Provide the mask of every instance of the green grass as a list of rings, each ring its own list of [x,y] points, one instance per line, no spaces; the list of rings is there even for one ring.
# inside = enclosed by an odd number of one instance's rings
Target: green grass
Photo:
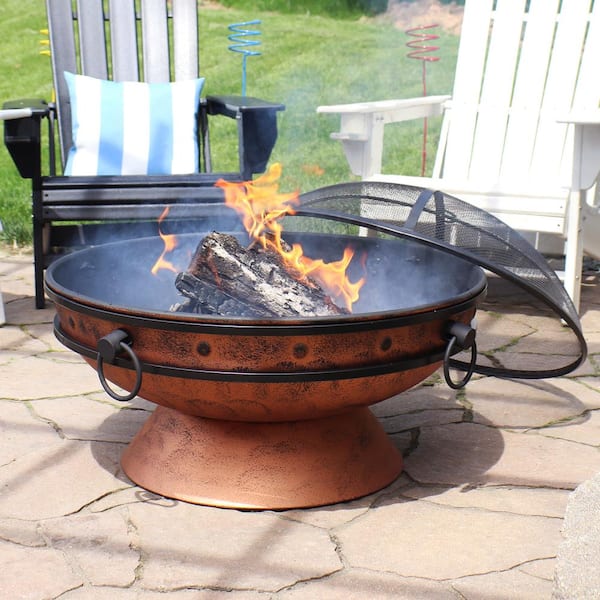
[[[18,3],[1,3],[0,11],[0,101],[26,97],[49,97],[51,86],[49,79],[49,58],[39,56],[40,29],[45,26],[44,4],[38,0],[24,0]],[[4,230],[1,236],[5,241],[22,245],[28,243],[31,238],[30,215],[31,211],[30,194],[30,182],[20,178],[4,146],[0,143],[0,217]]]
[[[359,11],[350,9],[348,0],[255,0],[251,3],[253,10],[263,12],[272,11],[288,14],[322,15],[337,18],[355,18],[360,15]],[[243,10],[248,8],[249,3],[248,0],[222,0],[221,4],[226,7]]]
[[[283,164],[282,190],[306,191],[330,184],[353,180],[339,144],[328,137],[339,128],[339,116],[316,114],[317,105],[421,95],[421,61],[407,59],[406,35],[391,25],[367,19],[336,19],[328,17],[228,9],[202,9],[201,42],[201,70],[206,79],[204,94],[239,94],[241,85],[241,55],[228,51],[228,25],[258,18],[261,22],[261,56],[249,58],[247,64],[247,94],[284,103],[287,109],[279,116],[279,137],[271,158]],[[7,2],[0,7],[0,100],[28,97],[51,98],[50,59],[39,55],[39,29],[45,26],[44,4],[38,0],[23,0],[19,3]],[[5,148],[0,146],[0,217],[4,226],[3,239],[9,243],[27,243],[30,235],[30,182],[21,180]],[[387,126],[384,160],[385,171],[419,175],[422,132],[422,122]],[[428,64],[427,71],[429,94],[450,93],[458,38],[440,32],[440,62]],[[210,132],[216,169],[234,169],[231,150],[236,144],[234,125],[230,120],[220,119]],[[430,125],[430,160],[434,155],[439,124],[433,121]]]

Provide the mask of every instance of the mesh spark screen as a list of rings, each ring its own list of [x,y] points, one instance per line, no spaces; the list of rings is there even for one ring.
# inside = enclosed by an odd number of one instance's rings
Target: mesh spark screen
[[[478,351],[475,372],[487,375],[516,378],[542,378],[563,375],[572,371],[585,360],[587,349],[577,312],[563,285],[544,257],[517,232],[489,213],[442,192],[391,183],[369,182],[340,184],[315,190],[301,195],[297,215],[303,218],[317,218],[361,228],[361,234],[407,238],[442,249],[482,267],[488,276],[488,297],[478,309],[477,343]],[[452,367],[467,369],[470,358],[468,351],[454,356]]]

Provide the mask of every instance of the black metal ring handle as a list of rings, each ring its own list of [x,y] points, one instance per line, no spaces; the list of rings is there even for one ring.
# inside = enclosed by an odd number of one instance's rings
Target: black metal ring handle
[[[98,341],[97,368],[98,376],[103,388],[109,396],[118,401],[126,402],[133,399],[138,393],[141,387],[142,379],[142,370],[140,362],[137,356],[129,344],[124,341],[128,338],[126,333],[121,330],[116,330]],[[119,395],[110,388],[103,372],[104,359],[111,364],[120,352],[126,353],[133,364],[136,375],[136,380],[133,388],[127,395]]]
[[[471,378],[472,374],[473,374],[477,355],[477,348],[475,340],[473,340],[470,346],[471,352],[471,358],[468,370],[462,380],[455,382],[450,378],[449,368],[450,358],[454,347],[457,341],[457,336],[452,336],[449,341],[444,355],[443,368],[444,375],[447,385],[453,389],[460,389],[466,385]]]

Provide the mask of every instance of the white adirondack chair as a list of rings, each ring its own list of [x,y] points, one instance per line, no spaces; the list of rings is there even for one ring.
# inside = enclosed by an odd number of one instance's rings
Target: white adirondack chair
[[[442,190],[494,214],[522,233],[542,252],[558,248],[565,256],[564,285],[578,308],[583,252],[600,259],[600,215],[589,200],[600,169],[600,0],[466,0],[454,85],[453,95],[368,102],[318,107],[317,112],[341,114],[341,130],[330,137],[341,141],[352,172],[364,179],[390,181]],[[444,114],[432,177],[423,178],[381,173],[384,127],[388,123]]]

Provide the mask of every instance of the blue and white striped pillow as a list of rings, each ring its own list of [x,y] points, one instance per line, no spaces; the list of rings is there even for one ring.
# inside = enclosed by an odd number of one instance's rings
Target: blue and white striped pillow
[[[71,102],[73,143],[68,155],[64,175],[154,175],[194,173],[198,170],[197,114],[204,78],[167,83],[115,82],[65,72]]]

